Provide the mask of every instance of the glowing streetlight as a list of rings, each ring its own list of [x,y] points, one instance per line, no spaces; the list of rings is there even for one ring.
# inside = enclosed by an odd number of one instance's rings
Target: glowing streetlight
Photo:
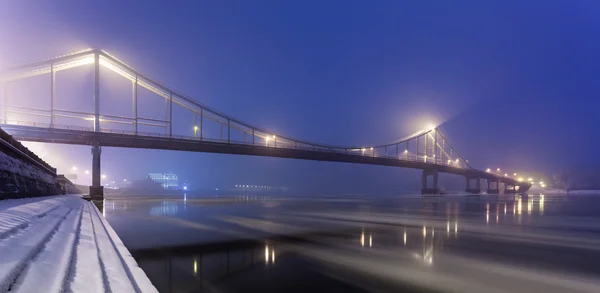
[[[491,172],[491,170],[492,169],[488,168],[487,167],[486,172]]]
[[[497,172],[500,172],[501,171],[500,168],[497,168]]]
[[[72,169],[73,171],[77,171],[77,167],[75,166],[73,166]]]
[[[505,173],[504,176],[507,177],[508,177],[508,174]]]
[[[195,124],[193,128],[194,132],[194,138],[196,138],[197,134],[198,126],[196,125]]]
[[[425,130],[429,132],[430,131],[434,131],[436,128],[436,126],[432,123],[428,123],[425,128]]]
[[[90,174],[89,170],[85,170],[84,172],[87,176],[88,175]]]
[[[517,176],[517,173],[513,173],[513,176]]]
[[[533,178],[528,178],[527,180],[530,182],[534,181],[533,180]]]
[[[518,178],[518,181],[521,182],[523,181],[523,178]]]
[[[108,177],[104,174],[102,174],[101,177],[102,179],[106,179]]]

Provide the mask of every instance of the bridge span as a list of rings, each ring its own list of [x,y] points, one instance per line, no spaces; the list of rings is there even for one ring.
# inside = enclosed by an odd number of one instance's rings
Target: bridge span
[[[210,108],[149,78],[104,51],[98,50],[87,50],[39,62],[9,68],[0,74],[1,87],[0,122],[2,128],[19,140],[92,146],[92,185],[89,192],[92,197],[98,199],[104,197],[100,177],[101,172],[100,159],[102,147],[122,147],[262,156],[389,166],[418,169],[422,170],[422,194],[439,194],[438,173],[442,172],[464,176],[466,180],[466,192],[481,193],[481,179],[487,182],[487,192],[493,194],[500,193],[500,183],[504,184],[504,193],[524,193],[532,186],[526,182],[519,182],[514,178],[475,169],[454,149],[438,128],[429,129],[390,143],[370,146],[338,146],[314,143],[296,139],[253,126]],[[92,66],[94,74],[93,91],[93,112],[88,112],[56,107],[56,72],[84,66]],[[100,105],[100,67],[131,81],[132,87],[131,94],[131,115],[125,116],[101,112]],[[8,90],[12,82],[45,75],[49,76],[50,91],[48,98],[50,106],[46,108],[20,104],[20,100],[9,97]],[[142,88],[163,99],[165,118],[146,117],[139,114],[138,107],[143,101],[137,94]],[[189,114],[191,127],[176,124],[173,114],[174,106]],[[153,132],[142,131],[141,127],[152,128]]]

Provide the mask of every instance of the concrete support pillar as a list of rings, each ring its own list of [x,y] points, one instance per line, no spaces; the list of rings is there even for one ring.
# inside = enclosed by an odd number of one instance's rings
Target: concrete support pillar
[[[438,187],[438,174],[437,170],[423,170],[422,175],[422,194],[439,194],[440,192],[439,188]],[[429,187],[427,183],[428,176],[432,176],[432,185],[434,186]]]
[[[481,193],[480,181],[481,179],[480,178],[466,177],[466,192],[471,193],[477,194]],[[471,185],[471,181],[474,180],[475,180],[475,184],[473,185]]]
[[[514,184],[505,183],[505,188],[504,193],[507,194],[515,194],[517,190]]]
[[[488,184],[487,193],[490,194],[499,194],[499,181],[492,180],[488,180]]]
[[[101,184],[101,147],[96,145],[93,146],[91,151],[92,153],[92,186],[90,186],[90,196],[92,200],[99,200],[103,199],[103,187]]]

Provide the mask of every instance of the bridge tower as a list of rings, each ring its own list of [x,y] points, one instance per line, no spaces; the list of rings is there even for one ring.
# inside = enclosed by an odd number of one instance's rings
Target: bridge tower
[[[101,148],[98,144],[92,145],[92,185],[89,189],[91,199],[100,201],[104,199],[103,194],[103,187],[101,184]],[[99,53],[94,51],[94,105],[95,109],[94,114],[94,132],[100,132],[100,89],[100,68]]]
[[[421,193],[424,194],[438,194],[441,192],[440,191],[438,187],[438,171],[434,169],[424,169],[422,172],[422,188]],[[432,178],[432,185],[430,188],[428,185],[428,177],[431,176]]]

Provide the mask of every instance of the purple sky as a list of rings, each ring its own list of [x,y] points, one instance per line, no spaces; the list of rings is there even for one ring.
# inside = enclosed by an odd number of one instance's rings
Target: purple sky
[[[252,124],[306,140],[341,145],[366,145],[391,141],[417,131],[430,121],[438,123],[454,146],[477,168],[500,167],[509,172],[548,172],[583,166],[598,166],[600,158],[593,149],[600,141],[597,134],[599,100],[600,50],[600,2],[594,1],[472,1],[295,1],[182,1],[176,5],[166,1],[105,1],[95,3],[83,1],[0,1],[0,67],[47,58],[90,47],[104,49],[141,71],[202,103]],[[392,168],[266,158],[125,149],[104,149],[103,170],[113,178],[140,178],[150,171],[174,171],[188,181],[207,186],[230,184],[269,184],[347,192],[400,189],[405,181],[412,185],[419,180],[416,172]],[[32,147],[63,172],[74,165],[86,170],[91,164],[89,147],[45,145]],[[85,81],[91,71],[71,74],[72,81],[59,84],[60,98],[76,101],[65,105],[76,107],[79,100],[92,98]],[[120,95],[129,96],[127,84],[110,78],[103,93],[115,102],[107,102],[105,109],[120,111]],[[25,92],[34,104],[46,97],[31,97]]]

